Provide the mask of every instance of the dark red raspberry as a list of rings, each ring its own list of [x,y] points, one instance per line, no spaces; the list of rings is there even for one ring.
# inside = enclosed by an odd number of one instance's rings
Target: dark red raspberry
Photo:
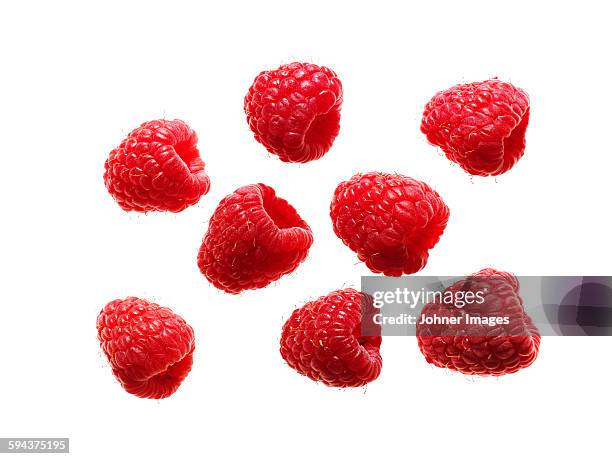
[[[335,233],[373,272],[393,276],[413,273],[422,269],[427,263],[429,250],[435,246],[446,226],[449,216],[449,210],[439,195],[423,182],[402,175],[371,172],[363,174],[356,174],[350,180],[340,183],[336,189],[332,200],[330,213]]]
[[[455,283],[444,291],[442,297],[424,307],[421,316],[453,318],[458,324],[422,324],[420,318],[416,330],[419,347],[428,362],[438,367],[454,370],[465,374],[485,376],[490,375],[499,376],[516,372],[532,364],[537,357],[540,343],[540,334],[531,319],[524,310],[522,300],[519,294],[519,283],[514,275],[488,268]],[[477,320],[484,320],[490,322],[481,324],[467,324],[468,316]],[[471,300],[467,301],[469,291]]]
[[[216,287],[229,293],[236,294],[244,290],[261,288],[295,270],[306,257],[313,240],[312,230],[287,201],[277,196],[272,188],[263,184],[258,184],[241,187],[220,202],[211,219],[198,254],[198,266],[206,278]]]
[[[207,193],[210,187],[210,181],[204,170],[204,164],[199,155],[196,133],[181,120],[156,120],[143,123],[140,127],[132,131],[119,147],[112,150],[105,163],[104,182],[110,194],[124,210],[141,212],[154,211],[165,211],[178,212],[198,202],[201,196]]]
[[[249,125],[257,141],[264,145],[269,152],[276,155],[284,162],[303,163],[321,158],[331,147],[339,131],[340,113],[343,97],[342,85],[336,74],[329,68],[307,63],[291,63],[274,70],[261,72],[255,79],[244,100],[244,108]]]
[[[361,323],[362,311],[371,304],[371,297],[349,288],[332,292],[306,304],[301,308],[295,310],[283,326],[280,344],[280,353],[289,366],[303,375],[332,387],[357,387],[362,386],[374,380],[379,376],[382,366],[382,359],[380,354],[381,336],[362,336]]]
[[[195,344],[194,333],[192,329],[184,320],[169,309],[136,297],[129,297],[123,300],[114,300],[107,304],[99,314],[97,320],[98,337],[103,351],[110,363],[113,373],[127,392],[142,398],[160,399],[168,397],[176,391],[191,369]]]
[[[523,155],[525,147],[525,134],[529,120],[529,98],[525,91],[508,83],[494,79],[475,83],[458,85],[436,94],[426,106],[421,123],[421,131],[426,135],[429,142],[442,148],[448,159],[458,164],[468,173],[479,176],[500,175],[512,168]]]

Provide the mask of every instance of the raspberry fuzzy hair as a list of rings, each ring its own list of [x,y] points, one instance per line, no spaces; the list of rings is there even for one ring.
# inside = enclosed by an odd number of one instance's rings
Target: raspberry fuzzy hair
[[[402,175],[373,172],[362,174],[356,174],[350,180],[340,183],[334,193],[330,208],[330,213],[335,233],[367,266],[371,271],[391,276],[414,273],[420,270],[426,265],[430,250],[436,245],[446,226],[449,216],[449,210],[437,193],[425,183]]]
[[[181,120],[156,120],[144,123],[130,133],[120,146],[112,150],[105,164],[104,180],[106,188],[123,210],[140,212],[157,211],[165,211],[178,212],[198,202],[201,196],[209,191],[210,183],[197,147],[197,134]]]
[[[448,159],[458,164],[469,174],[480,176],[500,175],[511,169],[523,155],[526,143],[525,135],[529,120],[530,106],[529,98],[526,92],[508,83],[494,79],[481,82],[456,85],[451,88],[437,93],[425,107],[421,125],[421,129],[431,144],[438,146],[443,150]]]
[[[332,292],[295,310],[283,326],[280,344],[280,354],[289,366],[301,374],[315,381],[320,381],[329,386],[336,387],[359,387],[373,381],[379,376],[382,366],[382,359],[380,354],[381,336],[362,336],[361,324],[362,312],[373,304],[370,297],[351,288]]]
[[[256,138],[269,152],[278,156],[282,162],[303,163],[321,158],[331,147],[340,129],[340,111],[343,99],[342,85],[335,72],[326,67],[305,63],[295,63],[282,66],[276,70],[264,71],[257,76],[244,99],[244,108],[249,126]]]
[[[136,297],[129,297],[123,300],[118,299],[110,302],[102,309],[97,319],[97,332],[101,347],[111,366],[114,375],[127,392],[142,398],[160,399],[171,396],[179,387],[192,367],[195,342],[193,329],[180,317],[167,308]]]
[[[286,200],[279,198],[271,187],[263,184],[256,184],[239,188],[220,202],[212,217],[198,253],[198,266],[203,275],[216,287],[228,293],[236,294],[244,290],[262,288],[286,274],[293,272],[306,257],[314,239],[311,229]]]
[[[419,318],[416,331],[419,347],[427,362],[441,368],[445,368],[469,375],[499,376],[516,372],[531,365],[537,359],[540,343],[540,335],[532,320],[525,312],[519,292],[519,283],[515,276],[509,273],[487,268],[453,284],[444,291],[444,298],[451,298],[455,300],[445,300],[438,298],[424,307],[420,316],[452,318],[458,323],[453,325],[445,323],[423,324]],[[472,293],[470,303],[466,301],[468,292]],[[457,306],[457,301],[462,301],[461,305]]]

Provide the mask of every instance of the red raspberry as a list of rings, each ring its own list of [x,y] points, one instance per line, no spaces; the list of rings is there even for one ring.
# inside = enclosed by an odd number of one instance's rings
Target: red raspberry
[[[195,343],[193,330],[184,320],[169,309],[136,297],[129,297],[123,300],[114,300],[107,304],[99,314],[97,320],[98,337],[103,351],[110,363],[113,373],[127,392],[142,398],[160,399],[168,397],[176,391],[189,372],[192,366]]]
[[[499,376],[516,372],[532,364],[537,357],[540,343],[540,334],[531,319],[524,310],[522,300],[519,294],[519,283],[514,275],[488,268],[455,283],[444,291],[443,299],[439,298],[424,307],[421,316],[454,318],[460,322],[455,325],[443,324],[422,324],[418,321],[416,330],[419,347],[428,362],[438,367],[446,368],[466,374],[483,376],[492,375]],[[484,320],[502,320],[507,317],[508,324],[467,324],[467,315]],[[468,292],[472,292],[470,304],[466,301]],[[478,294],[482,295],[482,301],[477,299]]]
[[[277,196],[272,188],[263,184],[258,184],[241,187],[220,202],[211,219],[198,254],[198,266],[206,278],[216,287],[229,293],[236,294],[246,289],[256,289],[264,287],[286,274],[291,273],[306,257],[313,240],[312,231],[288,202]]]
[[[154,211],[167,211],[178,212],[198,202],[201,196],[207,193],[210,187],[210,181],[204,170],[204,164],[199,155],[196,133],[181,120],[156,120],[144,123],[130,133],[120,146],[112,151],[105,163],[104,182],[110,194],[124,210],[141,212]]]
[[[283,326],[280,344],[280,353],[289,366],[303,375],[332,387],[357,387],[362,386],[374,380],[379,376],[382,366],[382,359],[380,354],[381,336],[362,336],[361,329],[362,308],[371,306],[371,297],[349,288],[332,292],[306,304],[301,308],[295,310]]]
[[[413,273],[422,269],[427,263],[429,250],[435,246],[446,226],[449,216],[449,210],[438,194],[425,183],[402,175],[371,172],[363,174],[356,174],[350,180],[340,183],[336,189],[332,200],[330,213],[335,233],[373,272],[393,276]]]
[[[284,162],[303,163],[321,158],[331,147],[339,131],[340,111],[343,98],[342,85],[336,74],[329,68],[307,63],[292,63],[271,71],[263,71],[257,76],[244,99],[244,108],[249,125],[257,141],[264,145],[269,152],[276,155]]]
[[[510,170],[523,155],[525,147],[525,134],[529,120],[529,111],[530,105],[528,96],[523,90],[507,83],[494,79],[481,82],[458,85],[436,94],[426,106],[421,123],[421,131],[426,135],[429,142],[442,148],[448,159],[458,164],[468,173],[479,176],[500,175]]]

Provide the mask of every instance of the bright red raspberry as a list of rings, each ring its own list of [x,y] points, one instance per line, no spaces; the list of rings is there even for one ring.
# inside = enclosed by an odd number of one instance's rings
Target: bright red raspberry
[[[98,337],[103,351],[110,363],[113,373],[127,392],[142,398],[160,399],[168,397],[176,391],[191,369],[195,344],[194,333],[192,329],[184,320],[169,309],[136,297],[129,297],[123,300],[114,300],[107,304],[98,315],[97,322]]]
[[[271,153],[277,155],[283,162],[303,163],[321,158],[331,147],[339,131],[340,113],[343,97],[342,85],[335,72],[326,67],[305,63],[291,63],[274,70],[262,72],[257,76],[244,99],[244,108],[248,123],[256,138]]]
[[[515,276],[509,273],[487,268],[455,283],[444,291],[442,296],[424,307],[420,317],[454,318],[456,324],[422,324],[420,318],[416,329],[419,348],[429,363],[441,368],[445,368],[466,374],[485,376],[492,375],[499,376],[516,372],[532,364],[538,356],[540,341],[539,332],[523,308],[523,303],[519,293],[519,283]]]
[[[241,187],[221,201],[211,219],[198,254],[198,266],[203,275],[216,287],[229,293],[236,294],[244,290],[262,288],[286,274],[292,273],[306,257],[314,239],[311,229],[287,201],[277,196],[272,188],[263,184],[256,184]]]
[[[525,133],[528,125],[530,104],[527,93],[511,84],[494,79],[481,82],[457,85],[451,88],[437,93],[425,107],[420,130],[426,135],[429,142],[442,148],[448,159],[458,164],[469,174],[481,176],[500,175],[510,170],[523,155],[525,147]]]
[[[332,200],[330,213],[335,233],[373,272],[393,276],[413,273],[422,269],[427,263],[429,250],[434,247],[445,229],[449,216],[449,210],[439,195],[426,184],[417,180],[401,175],[376,172],[370,172],[363,174],[356,174],[350,180],[340,183],[336,189]]]
[[[198,202],[201,196],[207,193],[210,187],[210,181],[204,170],[204,164],[200,157],[197,145],[197,134],[181,120],[156,120],[144,123],[130,133],[120,146],[112,150],[105,164],[104,181],[107,189],[123,210],[140,212],[155,211],[165,211],[178,212]]]
[[[361,324],[362,311],[371,304],[371,297],[349,288],[332,292],[295,310],[283,326],[280,344],[280,353],[289,366],[303,375],[332,387],[357,387],[362,386],[374,380],[379,376],[382,366],[382,359],[380,354],[381,336],[362,336]]]

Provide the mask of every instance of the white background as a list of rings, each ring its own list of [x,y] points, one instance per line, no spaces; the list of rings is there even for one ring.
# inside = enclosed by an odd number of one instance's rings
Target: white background
[[[383,339],[381,377],[365,389],[337,390],[309,381],[286,366],[277,351],[281,327],[295,306],[337,288],[356,286],[368,271],[333,233],[327,210],[335,185],[358,171],[395,171],[426,181],[438,190],[452,211],[449,225],[422,275],[460,275],[491,266],[521,275],[610,274],[610,92],[609,15],[605,2],[418,2],[285,2],[198,2],[16,2],[0,6],[1,74],[0,94],[2,234],[2,314],[0,318],[0,436],[69,436],[73,457],[422,457],[519,457],[526,455],[602,456],[609,447],[610,339],[544,338],[536,364],[518,374],[499,378],[470,378],[428,366],[412,337]],[[210,215],[220,199],[239,186],[262,181],[295,206],[314,231],[315,241],[307,261],[295,272],[263,290],[231,296],[215,290],[198,272],[195,258]],[[510,81],[530,93],[532,105],[526,154],[512,171],[496,179],[473,179],[448,161],[418,131],[423,106],[436,91],[461,83],[496,77]],[[345,98],[339,138],[324,159],[305,165],[282,164],[253,139],[242,110],[243,97],[258,71],[297,59],[333,67],[343,81]],[[124,214],[107,193],[102,180],[104,157],[140,122],[161,117],[182,118],[196,130],[213,188],[197,205],[179,214]],[[171,307],[195,327],[197,342],[194,368],[175,396],[160,402],[128,396],[114,379],[96,341],[95,319],[105,302],[129,295],[141,296]]]

